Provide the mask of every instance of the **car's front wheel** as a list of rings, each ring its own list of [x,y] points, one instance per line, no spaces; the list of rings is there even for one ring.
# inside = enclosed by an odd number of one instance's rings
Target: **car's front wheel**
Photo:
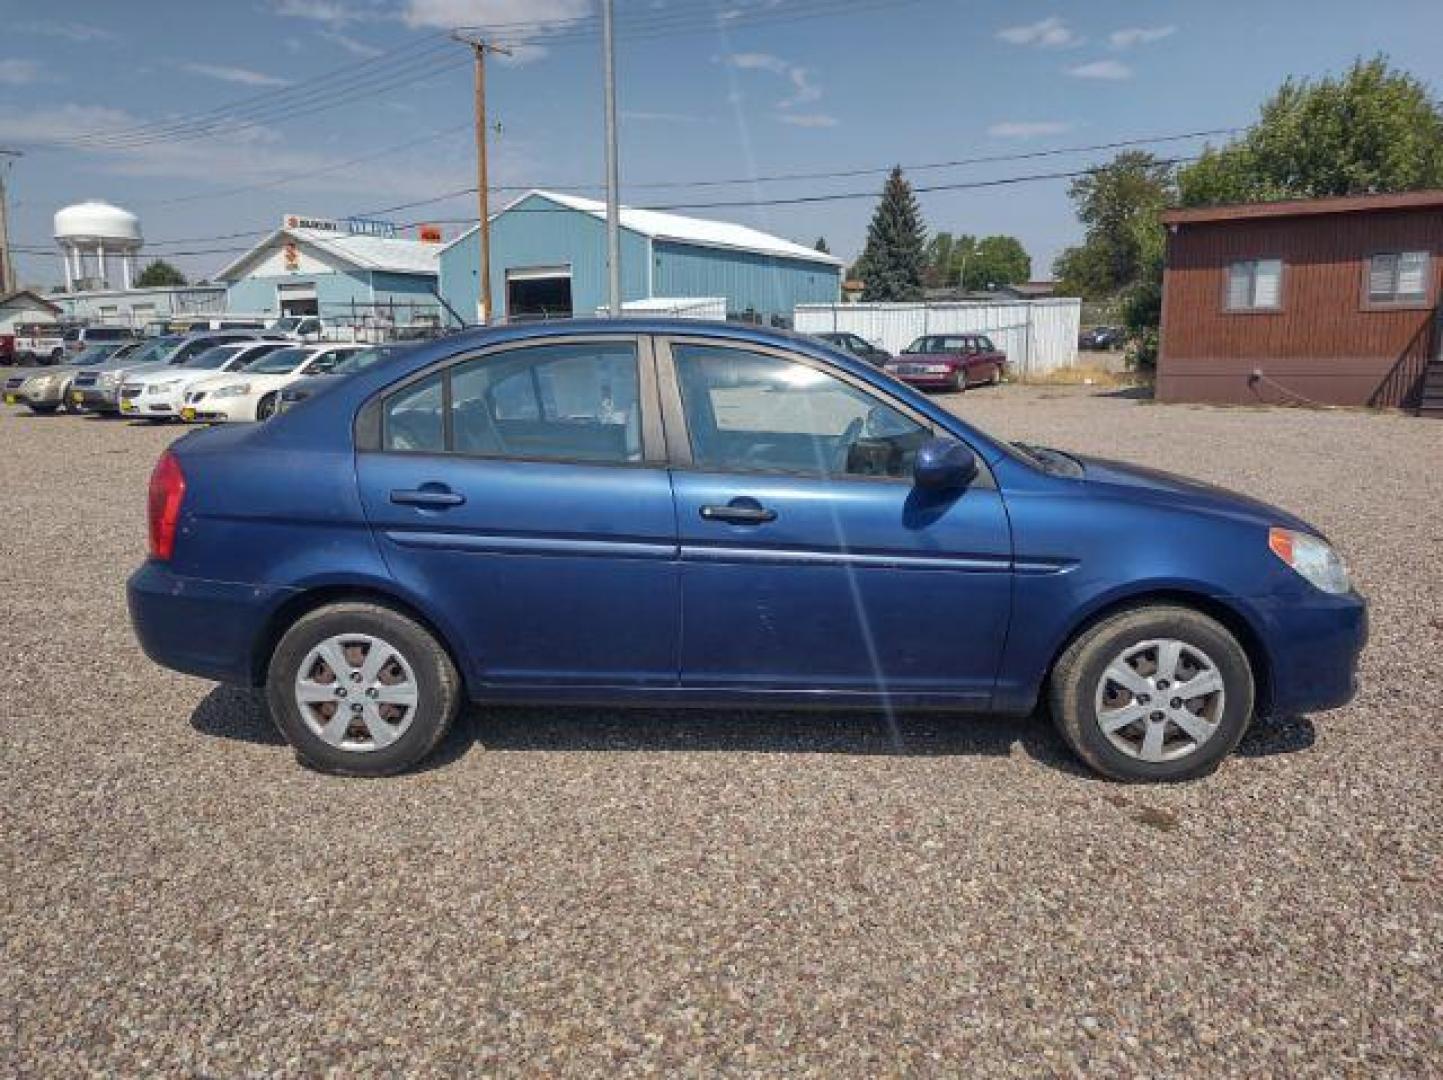
[[[1136,608],[1107,617],[1078,636],[1065,651],[1051,674],[1050,695],[1054,719],[1067,742],[1083,761],[1102,774],[1121,781],[1182,781],[1208,774],[1238,744],[1251,718],[1254,702],[1254,678],[1246,651],[1221,623],[1195,610],[1170,604]]]
[[[272,715],[303,763],[321,771],[353,776],[383,776],[401,772],[427,758],[448,730],[461,705],[461,680],[446,650],[426,628],[391,608],[372,603],[342,602],[312,611],[293,624],[275,647],[268,670],[267,695]]]
[[[953,379],[953,387],[955,392],[962,393],[968,389],[968,381],[965,367],[961,367],[956,370]]]
[[[276,412],[278,396],[273,393],[261,398],[256,407],[256,418],[258,422],[263,422],[271,418]]]

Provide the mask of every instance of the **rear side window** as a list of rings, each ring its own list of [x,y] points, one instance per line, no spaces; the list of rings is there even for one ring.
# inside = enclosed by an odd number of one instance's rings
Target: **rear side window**
[[[386,450],[406,452],[439,453],[446,450],[443,413],[443,374],[439,373],[403,389],[386,402],[383,417],[383,445]]]

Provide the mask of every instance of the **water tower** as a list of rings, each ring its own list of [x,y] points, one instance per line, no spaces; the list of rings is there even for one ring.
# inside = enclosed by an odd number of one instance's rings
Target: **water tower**
[[[64,260],[67,291],[81,291],[112,288],[107,261],[119,260],[122,287],[132,288],[135,257],[144,244],[137,215],[100,200],[88,200],[61,209],[54,216],[54,236],[61,248]]]

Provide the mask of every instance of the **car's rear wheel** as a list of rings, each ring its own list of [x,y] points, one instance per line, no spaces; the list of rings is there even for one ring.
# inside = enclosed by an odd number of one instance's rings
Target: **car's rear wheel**
[[[1084,762],[1105,776],[1124,781],[1182,781],[1208,774],[1239,743],[1253,712],[1254,678],[1246,651],[1224,626],[1193,608],[1155,604],[1111,615],[1079,635],[1064,652],[1051,675],[1050,692],[1053,717],[1066,741]]]
[[[445,735],[461,705],[461,682],[448,653],[427,629],[401,613],[376,603],[346,602],[322,607],[300,618],[282,637],[271,658],[267,678],[267,696],[273,717],[304,764],[321,771],[354,776],[383,776],[401,772],[426,758]]]

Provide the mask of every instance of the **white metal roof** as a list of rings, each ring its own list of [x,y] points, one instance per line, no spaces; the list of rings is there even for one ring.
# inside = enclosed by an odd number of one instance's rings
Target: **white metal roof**
[[[283,236],[314,247],[360,269],[388,272],[418,274],[437,274],[440,245],[432,242],[338,232],[329,230],[297,227],[278,229],[217,273],[216,278],[227,279],[257,254],[267,249]]]
[[[741,251],[840,266],[844,261],[830,254],[741,225],[662,212],[621,206],[619,212],[622,227],[653,239]],[[491,217],[492,221],[527,199],[537,196],[574,210],[605,220],[606,204],[601,201],[533,188]],[[454,245],[475,231],[474,227],[450,242]]]

